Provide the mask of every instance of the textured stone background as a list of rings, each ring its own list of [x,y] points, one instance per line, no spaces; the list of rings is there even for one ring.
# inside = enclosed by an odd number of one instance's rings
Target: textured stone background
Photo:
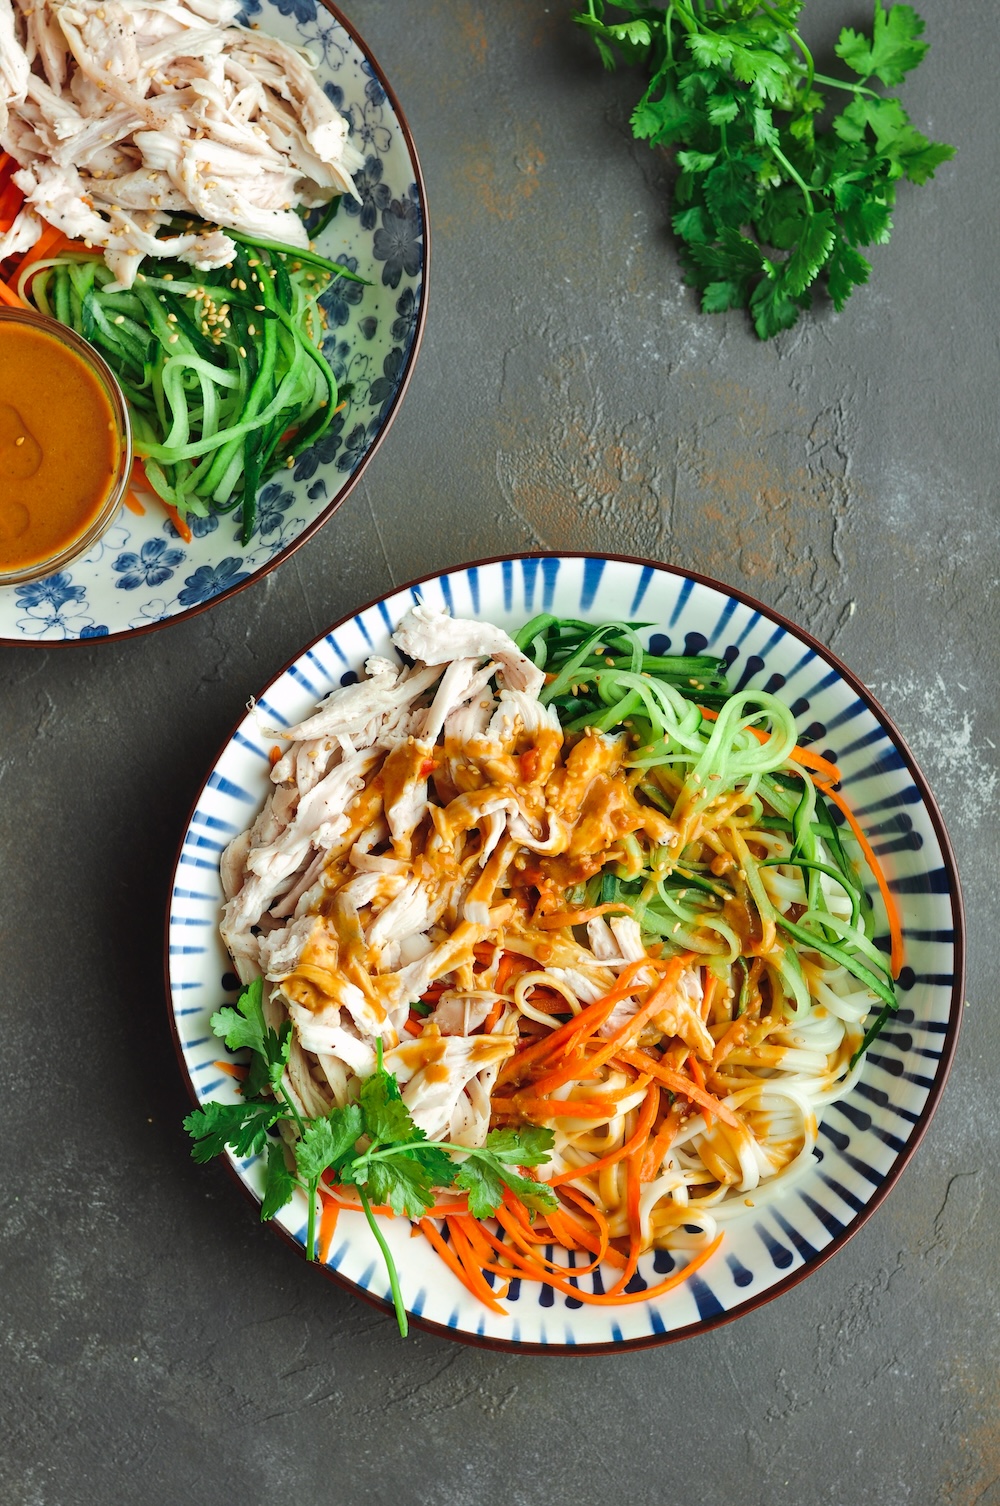
[[[626,127],[636,81],[604,74],[569,20],[570,0],[349,0],[349,13],[394,85],[412,126],[427,178],[433,246],[429,324],[409,395],[383,449],[335,520],[266,580],[199,618],[136,641],[65,650],[0,648],[0,930],[3,964],[0,1045],[0,1503],[4,1506],[175,1506],[187,1502],[584,1506],[602,1499],[666,1506],[727,1501],[752,1506],[999,1506],[997,1192],[989,1179],[1000,1149],[990,936],[996,933],[998,670],[996,19],[993,6],[919,0],[933,49],[904,92],[915,123],[960,150],[929,187],[902,192],[892,244],[875,252],[875,277],[839,317],[822,310],[773,343],[760,345],[740,315],[703,318],[681,282],[666,226],[666,168]],[[179,1125],[188,1104],[165,1023],[161,927],[170,869],[188,806],[244,700],[326,624],[402,580],[482,555],[533,546],[606,548],[672,560],[746,589],[812,629],[868,682],[910,742],[936,793],[957,849],[969,914],[969,1002],[953,1075],[930,1131],[893,1195],[840,1254],[780,1301],[706,1337],[643,1353],[579,1360],[490,1355],[418,1334],[401,1344],[390,1320],[327,1283],[257,1223],[254,1211],[218,1167],[195,1168]],[[862,0],[809,0],[807,32],[816,39],[871,15]]]

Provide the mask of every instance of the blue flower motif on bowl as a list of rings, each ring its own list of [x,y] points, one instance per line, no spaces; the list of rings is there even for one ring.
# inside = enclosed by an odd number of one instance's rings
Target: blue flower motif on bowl
[[[344,423],[344,414],[337,414],[329,429],[317,443],[297,457],[293,473],[294,480],[298,482],[311,479],[320,465],[324,466],[332,462],[341,446]]]
[[[349,472],[356,468],[367,451],[373,437],[373,427],[377,430],[378,419],[374,419],[367,427],[359,424],[351,432],[344,441],[344,447],[336,462],[338,470]]]
[[[13,593],[19,608],[23,609],[24,615],[17,619],[17,627],[24,638],[56,640],[80,636],[84,628],[94,623],[89,615],[85,587],[74,584],[69,572],[59,572],[47,578],[15,587]]]
[[[354,101],[346,113],[350,124],[352,141],[359,149],[372,148],[376,152],[382,154],[388,151],[391,140],[391,134],[382,119],[385,96],[383,91],[379,91],[379,98],[373,98],[366,90],[366,95],[363,103]]]
[[[395,304],[397,316],[391,327],[392,339],[408,349],[416,329],[419,311],[416,297],[412,287],[407,285],[401,293]]]
[[[186,521],[194,538],[199,539],[214,532],[219,527],[219,514],[210,514],[204,518],[190,513]],[[163,523],[163,532],[170,538],[177,539],[181,537],[172,520],[168,519]]]
[[[301,25],[316,21],[317,10],[316,0],[273,0],[280,14],[293,17]]]
[[[262,538],[281,530],[284,524],[286,511],[296,502],[295,493],[289,489],[282,489],[280,483],[273,481],[265,486],[258,499],[257,509],[258,531]]]
[[[371,154],[366,159],[363,167],[355,176],[354,181],[360,196],[360,202],[347,197],[342,201],[343,207],[348,214],[359,217],[362,229],[373,230],[378,222],[378,215],[391,204],[392,196],[390,188],[383,180],[383,163],[379,156]]]
[[[186,557],[183,550],[170,547],[163,537],[155,537],[143,542],[138,552],[124,552],[115,559],[112,568],[122,576],[116,583],[119,589],[134,590],[144,585],[152,587],[162,584],[172,576],[176,567],[182,563]]]
[[[352,310],[362,302],[365,292],[364,284],[343,277],[336,277],[319,300],[320,307],[325,311],[328,327],[340,327],[346,325],[350,319]],[[341,263],[351,271],[357,271],[357,257],[343,257]]]
[[[363,72],[368,75],[368,81],[365,87],[365,97],[374,107],[379,107],[385,103],[387,95],[381,81],[370,64],[367,60],[363,65]]]
[[[86,594],[84,588],[73,584],[71,576],[65,572],[59,572],[41,580],[14,587],[20,605],[29,609],[45,605],[57,611],[70,603],[83,603]]]
[[[373,405],[390,402],[395,390],[404,359],[404,350],[400,347],[395,347],[383,360],[383,375],[372,382],[370,390],[370,400]]]
[[[247,572],[240,569],[244,561],[237,557],[229,556],[215,566],[202,565],[190,576],[186,577],[184,588],[178,594],[178,601],[185,606],[192,606],[204,602],[247,577]]]
[[[422,231],[419,207],[413,199],[407,198],[392,201],[382,212],[382,226],[374,234],[374,254],[376,259],[385,263],[382,272],[382,283],[394,289],[399,286],[402,276],[415,277],[420,270],[422,259]]]

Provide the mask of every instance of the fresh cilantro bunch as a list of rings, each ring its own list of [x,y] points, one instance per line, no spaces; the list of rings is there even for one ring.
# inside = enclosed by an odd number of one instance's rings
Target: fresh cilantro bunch
[[[306,1194],[308,1209],[306,1258],[316,1259],[316,1210],[320,1180],[329,1172],[340,1186],[354,1187],[387,1266],[400,1333],[405,1337],[408,1325],[395,1265],[371,1206],[387,1205],[398,1215],[418,1220],[433,1212],[436,1190],[453,1186],[467,1193],[470,1214],[485,1219],[497,1210],[507,1187],[532,1211],[545,1211],[558,1205],[550,1188],[521,1174],[518,1169],[547,1162],[554,1137],[550,1130],[534,1125],[491,1131],[482,1149],[429,1141],[403,1103],[396,1078],[382,1066],[380,1045],[377,1070],[361,1084],[359,1099],[318,1118],[303,1118],[282,1084],[291,1046],[291,1023],[286,1021],[277,1033],[266,1024],[263,1013],[263,980],[257,979],[242,992],[237,1008],[225,1007],[211,1018],[212,1031],[232,1050],[248,1048],[252,1054],[241,1102],[209,1102],[185,1117],[184,1126],[193,1139],[192,1157],[202,1163],[230,1148],[240,1157],[267,1153],[261,1220],[269,1220],[290,1201],[297,1187]],[[285,1140],[268,1134],[283,1121],[293,1127],[290,1149]]]
[[[889,241],[897,182],[925,183],[955,148],[930,141],[913,127],[900,101],[868,86],[873,79],[892,89],[925,55],[924,22],[909,5],[875,2],[872,35],[844,27],[834,52],[858,82],[821,76],[795,26],[805,0],[672,0],[663,10],[635,0],[586,0],[587,10],[573,18],[591,33],[606,67],[615,68],[617,55],[648,70],[649,84],[630,118],[634,135],[654,146],[675,146],[678,168],[673,223],[688,281],[699,290],[705,313],[747,306],[762,340],[792,326],[810,303],[819,278],[839,312],[855,286],[866,282],[872,267],[858,248]],[[845,91],[849,98],[841,113],[828,117],[828,90]]]

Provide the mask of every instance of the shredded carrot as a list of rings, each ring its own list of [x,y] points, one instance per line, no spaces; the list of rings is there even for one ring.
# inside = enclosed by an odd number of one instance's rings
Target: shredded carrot
[[[806,748],[796,745],[788,755],[789,759],[819,774],[835,783],[839,783],[841,779],[840,769],[828,760]],[[745,728],[762,744],[767,743],[772,735],[758,728],[749,727]],[[718,712],[705,707],[698,707],[705,720],[714,721],[718,719]]]
[[[508,982],[514,977],[523,972],[531,970],[533,965],[530,960],[516,953],[509,951],[504,951],[497,968],[495,988],[498,993],[504,993]]]
[[[248,1067],[227,1061],[220,1060],[213,1063],[213,1065],[225,1074],[239,1081],[243,1081],[248,1076]]]
[[[320,1193],[322,1208],[320,1222],[317,1254],[320,1263],[326,1264],[330,1257],[336,1227],[341,1205],[322,1188]]]
[[[503,1065],[498,1075],[498,1085],[524,1076],[526,1069],[548,1056],[556,1059],[573,1054],[587,1037],[597,1031],[611,1013],[616,1003],[627,995],[638,972],[647,967],[662,971],[668,964],[653,958],[644,958],[629,963],[622,971],[616,983],[606,995],[586,1007],[575,1017],[531,1045],[515,1052]]]
[[[610,1243],[610,1230],[607,1218],[599,1207],[579,1189],[571,1187],[565,1187],[562,1195],[571,1199],[585,1214],[593,1219],[598,1232],[596,1237],[581,1228],[578,1236],[582,1244],[597,1255],[598,1263],[602,1261],[620,1267],[624,1266],[624,1258]],[[564,1210],[563,1217],[569,1216]]]
[[[21,298],[0,279],[0,301],[11,307],[20,308],[27,308],[30,306]]]
[[[62,231],[51,225],[46,224],[37,240],[22,257],[17,270],[18,283],[22,292],[27,287],[23,276],[33,265],[60,252],[67,238]]]
[[[165,512],[170,519],[179,535],[184,542],[190,544],[193,538],[191,529],[187,522],[173,505],[162,498],[158,498]]]
[[[718,975],[709,968],[704,968],[703,997],[700,1012],[703,1021],[707,1022],[711,1015],[717,993],[721,990],[722,984]]]
[[[649,1073],[674,1092],[685,1096],[718,1117],[733,1128],[742,1128],[740,1121],[730,1108],[713,1095],[679,1072],[654,1061],[646,1052],[623,1050],[618,1051],[621,1059]]]
[[[24,196],[21,190],[11,181],[9,181],[0,193],[0,228],[6,230],[11,227],[24,201]]]
[[[564,1294],[591,1305],[617,1306],[653,1300],[680,1284],[704,1265],[717,1250],[724,1236],[720,1231],[713,1241],[664,1281],[642,1291],[631,1293],[619,1292],[614,1295],[589,1292],[572,1281],[573,1272],[566,1267],[564,1276],[551,1269],[546,1270],[545,1265],[535,1257],[498,1240],[487,1231],[487,1235],[498,1248],[503,1257],[522,1270],[527,1277],[550,1285]],[[509,1232],[517,1228],[508,1208],[501,1206],[497,1214],[497,1221]]]
[[[504,999],[498,998],[491,1008],[489,1013],[483,1023],[482,1030],[483,1034],[490,1034],[494,1029],[503,1011],[504,1005]]]
[[[648,1182],[653,1181],[658,1173],[664,1157],[676,1134],[680,1123],[680,1112],[677,1104],[672,1104],[646,1151],[641,1170],[642,1181]]]
[[[556,929],[574,925],[582,925],[611,911],[622,911],[630,914],[633,906],[623,901],[610,901],[593,907],[577,910],[565,910],[540,915],[536,912],[532,924],[539,929]]]
[[[651,992],[645,1003],[596,1051],[583,1061],[576,1057],[532,1085],[532,1092],[536,1095],[550,1092],[572,1079],[590,1077],[615,1054],[623,1041],[638,1034],[644,1024],[659,1010],[663,1008],[682,970],[691,961],[692,953],[683,953],[671,958],[663,967],[664,975]]]
[[[467,1271],[451,1247],[443,1239],[430,1218],[418,1220],[420,1229],[442,1259],[454,1273],[462,1284],[489,1307],[502,1315],[506,1315],[506,1311],[493,1295],[483,1279],[483,1285],[489,1293],[488,1298],[483,1297],[480,1292],[472,1283]]]
[[[518,1094],[516,1103],[509,1112],[515,1119],[524,1117],[537,1121],[560,1118],[597,1119],[608,1119],[614,1116],[615,1107],[610,1095],[603,1095],[603,1101],[545,1098]],[[504,1109],[502,1100],[499,1109],[502,1114]]]
[[[151,494],[167,514],[179,536],[186,543],[191,544],[193,537],[192,531],[186,520],[179,512],[175,506],[159,496],[148,480],[140,457],[136,456],[133,458],[132,473],[133,486],[137,486]]]
[[[446,1221],[455,1255],[467,1275],[466,1283],[474,1294],[486,1305],[503,1312],[483,1274],[482,1263],[459,1218],[450,1218]]]
[[[637,1129],[621,1147],[582,1167],[568,1169],[555,1175],[547,1182],[551,1187],[561,1186],[604,1169],[616,1163],[632,1153],[645,1137],[646,1131],[641,1132]],[[567,1187],[568,1192],[573,1190]]]
[[[131,489],[126,495],[124,499],[124,504],[129,511],[139,516],[145,515],[146,508]]]
[[[622,1275],[609,1292],[616,1293],[622,1291],[635,1272],[642,1249],[641,1237],[640,1198],[642,1182],[642,1169],[645,1157],[646,1142],[659,1108],[659,1091],[655,1084],[644,1101],[640,1114],[639,1126],[642,1131],[642,1142],[627,1156],[626,1169],[626,1210],[629,1229],[629,1254]]]
[[[895,978],[903,964],[904,950],[901,918],[897,904],[871,845],[848,804],[841,794],[828,785],[817,780],[817,785],[826,798],[830,799],[845,816],[862,851],[879,888],[885,906],[890,932],[890,967]]]

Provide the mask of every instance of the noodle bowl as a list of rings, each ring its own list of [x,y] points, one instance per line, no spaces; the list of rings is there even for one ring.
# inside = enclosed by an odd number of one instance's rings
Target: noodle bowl
[[[366,679],[333,693],[303,722],[278,732],[267,805],[223,855],[223,938],[244,983],[264,977],[268,1023],[292,1022],[293,1042],[284,1088],[305,1118],[349,1104],[381,1056],[416,1124],[431,1141],[481,1147],[491,1129],[531,1122],[553,1130],[550,1158],[536,1173],[557,1194],[557,1211],[530,1219],[508,1201],[496,1226],[478,1225],[449,1195],[428,1238],[447,1230],[450,1252],[481,1296],[483,1270],[503,1289],[513,1275],[558,1281],[566,1260],[541,1254],[546,1245],[572,1252],[575,1273],[607,1263],[612,1284],[591,1299],[625,1301],[642,1252],[661,1246],[693,1254],[664,1290],[713,1250],[726,1224],[810,1168],[821,1110],[852,1087],[869,1043],[892,1007],[900,952],[895,923],[891,961],[874,945],[871,902],[845,837],[837,768],[798,744],[792,712],[765,691],[729,693],[718,661],[650,655],[630,627],[536,618],[517,635],[415,606],[392,635],[403,661],[369,658]],[[350,1192],[331,1183],[323,1198],[352,1206]]]

